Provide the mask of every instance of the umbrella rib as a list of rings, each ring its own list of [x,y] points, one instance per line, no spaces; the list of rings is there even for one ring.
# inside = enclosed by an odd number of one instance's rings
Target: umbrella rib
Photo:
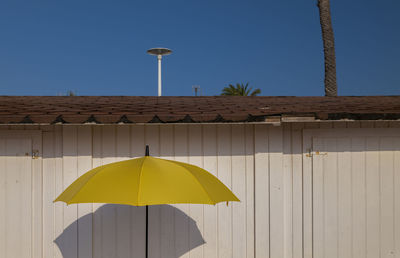
[[[78,190],[70,199],[71,200],[86,186],[91,179],[93,179],[93,177],[95,177],[102,169],[103,171],[104,164],[103,167],[102,165],[100,169],[99,167],[99,170],[94,173]],[[74,202],[67,202],[67,204],[71,204]]]
[[[184,166],[180,165],[180,166],[184,167],[193,178],[195,178],[195,181],[205,193],[208,198],[211,204],[212,203],[214,205],[217,203],[213,201],[210,196],[208,192],[204,187],[199,181],[197,177],[191,173],[189,169],[188,169]],[[174,164],[179,163],[187,165],[185,163],[181,162],[173,162],[169,160],[164,160]]]
[[[190,175],[195,178],[195,180],[200,187],[204,191],[210,202],[211,203],[215,205],[217,203],[213,201],[210,196],[208,192],[204,187],[199,181],[197,177],[194,175],[188,170]]]
[[[141,201],[140,203],[139,199],[141,195],[141,185],[142,175],[144,162],[146,158],[144,158],[141,164],[140,168],[139,177],[138,188],[137,203],[139,207],[140,205]]]

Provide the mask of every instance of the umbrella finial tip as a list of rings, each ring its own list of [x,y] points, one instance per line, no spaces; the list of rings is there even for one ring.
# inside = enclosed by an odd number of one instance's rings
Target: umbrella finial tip
[[[150,146],[146,145],[145,154],[145,156],[149,156],[149,147]]]

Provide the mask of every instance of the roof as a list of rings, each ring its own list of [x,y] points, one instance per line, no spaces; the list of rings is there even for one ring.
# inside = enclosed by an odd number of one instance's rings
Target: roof
[[[376,120],[380,119],[391,120],[400,119],[400,96],[364,96],[360,97],[352,96],[326,97],[262,97],[238,97],[224,96],[190,97],[153,97],[131,96],[0,96],[0,123],[38,123],[42,124],[63,123],[100,123],[104,124],[125,123],[193,123],[200,122],[204,123],[223,122],[264,122],[271,118],[277,117],[283,121],[290,121],[290,117],[311,117],[316,119],[325,120],[353,119],[358,120]]]

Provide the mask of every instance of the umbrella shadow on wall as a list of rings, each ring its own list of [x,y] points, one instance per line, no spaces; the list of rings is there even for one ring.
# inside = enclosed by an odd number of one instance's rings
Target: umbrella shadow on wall
[[[77,256],[81,258],[104,257],[129,257],[140,258],[145,257],[145,207],[138,207],[125,205],[105,204],[92,213],[83,216],[69,225],[54,241],[58,247],[64,258],[76,258]],[[204,244],[205,242],[197,226],[196,222],[179,209],[170,205],[156,205],[154,206],[149,206],[149,257],[177,258],[195,248]],[[78,209],[83,206],[79,205]],[[74,205],[70,205],[67,209]]]

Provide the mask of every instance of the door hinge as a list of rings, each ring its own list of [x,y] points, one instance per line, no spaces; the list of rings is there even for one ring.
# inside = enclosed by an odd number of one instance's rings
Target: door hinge
[[[32,159],[38,159],[39,157],[39,150],[32,150]]]
[[[326,152],[314,151],[311,149],[307,149],[308,153],[307,152],[306,157],[313,157],[315,155],[322,155],[324,156],[329,154]]]

